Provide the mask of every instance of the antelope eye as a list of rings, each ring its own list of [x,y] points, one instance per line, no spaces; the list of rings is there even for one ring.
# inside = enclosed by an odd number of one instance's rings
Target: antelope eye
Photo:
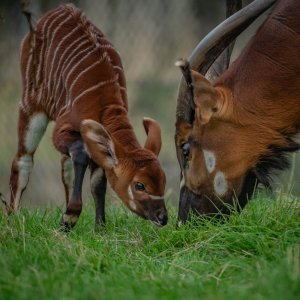
[[[135,189],[138,191],[145,191],[145,187],[143,183],[139,182],[136,182],[135,185]]]
[[[184,158],[184,160],[187,160],[189,156],[190,150],[190,145],[189,143],[185,143],[181,146]]]

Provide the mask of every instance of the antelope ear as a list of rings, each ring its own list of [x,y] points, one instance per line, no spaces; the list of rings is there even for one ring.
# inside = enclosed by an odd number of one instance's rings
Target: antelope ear
[[[180,119],[176,121],[176,125],[175,142],[177,147],[181,147],[181,145],[187,142],[190,135],[192,131],[192,125],[185,121],[185,120]]]
[[[154,120],[150,118],[143,118],[143,123],[147,136],[146,142],[145,143],[144,148],[149,150],[155,154],[157,157],[161,149],[161,143],[162,145],[161,136],[161,130],[159,124]]]
[[[196,116],[198,120],[201,124],[205,124],[209,122],[210,118],[217,112],[222,105],[223,99],[221,93],[215,88],[213,86],[206,78],[197,72],[191,69],[191,74],[193,86],[194,99],[195,105],[195,110]]]
[[[80,132],[90,156],[96,164],[105,169],[110,169],[116,166],[117,162],[115,151],[114,143],[108,131],[99,123],[93,120],[85,119],[81,124]]]

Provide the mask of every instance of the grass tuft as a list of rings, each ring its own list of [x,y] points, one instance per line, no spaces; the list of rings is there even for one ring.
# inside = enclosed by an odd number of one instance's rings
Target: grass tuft
[[[58,230],[58,223],[62,213],[59,209],[31,211],[24,209],[17,214],[9,217],[0,214],[0,299],[27,299],[37,295],[42,299],[115,299],[120,296],[124,299],[262,299],[298,299],[300,292],[300,221],[299,200],[282,199],[272,200],[262,196],[250,202],[241,214],[235,213],[225,221],[194,218],[187,224],[175,230],[175,209],[170,210],[170,223],[162,229],[157,228],[120,207],[110,207],[107,212],[108,225],[99,232],[94,232],[94,210],[91,204],[86,206],[77,225],[68,235]]]

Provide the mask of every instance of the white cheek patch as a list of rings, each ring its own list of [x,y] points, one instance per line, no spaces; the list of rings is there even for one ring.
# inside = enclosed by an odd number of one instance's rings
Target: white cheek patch
[[[136,209],[136,205],[134,201],[132,200],[129,201],[129,207],[130,205],[131,209],[135,211]]]
[[[46,115],[43,113],[38,113],[31,118],[27,132],[25,140],[25,146],[28,153],[32,153],[36,150],[39,143],[46,129],[48,123],[48,119]]]
[[[218,171],[215,176],[214,179],[214,189],[217,195],[220,196],[224,196],[226,193],[228,189],[228,186],[227,181],[223,172]]]
[[[214,153],[212,151],[204,150],[203,149],[204,158],[206,166],[207,169],[209,173],[212,173],[214,170],[216,166],[216,159]]]

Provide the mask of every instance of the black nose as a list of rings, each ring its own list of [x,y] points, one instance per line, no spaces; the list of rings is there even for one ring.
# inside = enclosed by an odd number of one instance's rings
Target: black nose
[[[168,216],[167,212],[165,212],[159,211],[156,216],[157,219],[161,226],[163,226],[167,224],[168,220]]]

